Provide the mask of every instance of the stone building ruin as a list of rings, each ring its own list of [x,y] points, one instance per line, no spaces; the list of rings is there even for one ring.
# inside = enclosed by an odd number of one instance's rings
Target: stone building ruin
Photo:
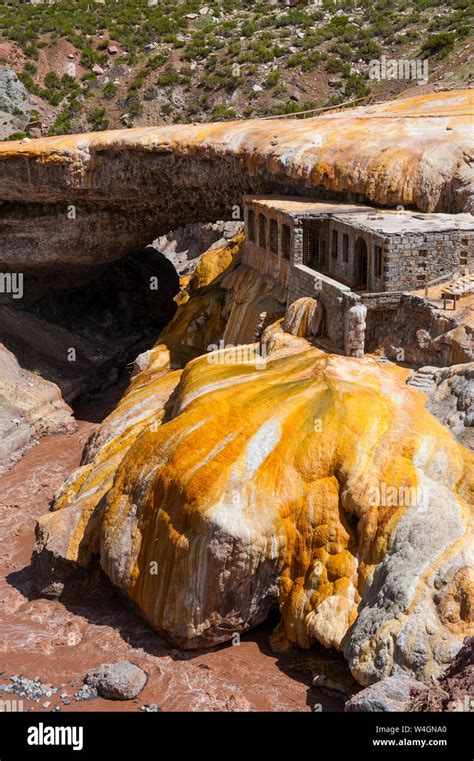
[[[263,274],[268,274],[286,286],[288,306],[300,298],[310,296],[318,301],[325,313],[324,326],[325,335],[336,348],[351,356],[363,356],[375,326],[386,320],[399,304],[402,295],[421,290],[434,282],[465,277],[474,270],[474,218],[469,214],[428,214],[405,210],[383,210],[355,204],[316,201],[306,198],[268,196],[244,196],[244,211],[246,238],[242,261]],[[465,290],[474,291],[474,276]]]

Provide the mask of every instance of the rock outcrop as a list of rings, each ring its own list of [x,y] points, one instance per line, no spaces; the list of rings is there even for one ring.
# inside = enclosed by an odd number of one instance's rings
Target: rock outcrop
[[[395,308],[387,311],[385,315],[377,310],[367,312],[367,326],[372,338],[367,342],[366,351],[373,352],[382,349],[385,355],[394,361],[399,361],[401,349],[405,361],[411,365],[418,367],[431,365],[441,367],[472,362],[474,355],[474,296],[469,296],[460,300],[456,311],[446,311],[435,306],[427,300],[410,294],[404,294]]]
[[[5,68],[0,73],[0,112],[11,114],[17,109],[23,109],[28,103],[28,93],[21,81],[19,81],[15,71],[9,68]]]
[[[444,670],[472,628],[472,539],[473,455],[454,441],[450,433],[424,408],[424,396],[404,385],[407,372],[394,366],[325,354],[302,338],[283,333],[278,323],[264,331],[265,364],[257,363],[258,345],[249,346],[245,356],[236,348],[225,348],[190,361],[183,370],[150,365],[135,376],[127,393],[90,442],[81,465],[58,494],[53,511],[39,521],[34,559],[39,592],[61,594],[62,585],[54,570],[65,564],[78,569],[93,565],[97,556],[109,579],[131,599],[152,627],[180,646],[191,649],[225,641],[263,620],[274,605],[280,608],[284,638],[307,649],[315,642],[344,652],[356,680],[365,685],[392,675],[407,674],[426,682]]]
[[[184,226],[170,232],[153,241],[153,247],[158,251],[164,254],[172,263],[178,273],[182,277],[190,277],[193,273],[205,253],[215,249],[225,247],[226,243],[243,232],[243,222],[223,221],[218,221],[205,224],[199,223]]]
[[[24,369],[20,366],[15,357],[4,345],[0,343],[0,474],[42,435],[67,432],[75,429],[75,422],[72,416],[72,411],[63,400],[59,388],[54,384],[43,379],[37,374]]]
[[[72,135],[0,144],[0,198],[2,202],[2,239],[0,247],[0,269],[26,270],[49,267],[93,266],[114,260],[185,224],[230,218],[245,192],[298,194],[365,202],[393,207],[399,203],[425,211],[469,211],[472,207],[472,91],[449,91],[331,113],[305,120],[279,119],[129,129],[80,135]]]
[[[7,67],[0,70],[0,140],[5,139],[9,135],[16,132],[23,133],[30,121],[30,112],[33,107],[28,92],[23,84],[18,78],[16,72],[11,68]]]
[[[430,367],[423,367],[416,371],[413,371],[407,381],[411,386],[423,392],[428,398],[426,406],[440,421],[452,431],[463,444],[474,450],[474,362],[444,368]]]
[[[466,638],[461,649],[458,652],[455,658],[441,678],[439,685],[446,698],[443,706],[444,710],[460,712],[461,711],[472,711],[472,704],[474,692],[474,637],[471,636]],[[427,705],[428,711],[434,707]]]
[[[426,685],[413,679],[402,676],[390,676],[362,690],[345,703],[345,712],[406,712],[410,710],[414,699],[420,700],[427,696],[428,690]]]

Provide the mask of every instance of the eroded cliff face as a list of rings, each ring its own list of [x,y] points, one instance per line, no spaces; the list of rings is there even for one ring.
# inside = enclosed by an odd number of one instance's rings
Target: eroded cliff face
[[[200,125],[132,129],[0,144],[3,239],[0,248],[0,266],[6,270],[77,265],[92,266],[116,259],[151,242],[157,236],[184,224],[230,217],[233,205],[241,203],[243,192],[301,194],[391,206],[402,204],[426,211],[463,211],[472,209],[472,90],[425,95],[324,115],[308,120],[276,119]]]
[[[62,400],[60,389],[54,383],[46,381],[36,373],[21,368],[15,356],[0,342],[0,475],[28,448],[33,445],[40,436],[73,431],[75,424],[70,407]]]
[[[264,331],[262,345],[224,349],[192,359],[183,370],[167,371],[165,363],[152,362],[136,375],[121,402],[88,445],[82,467],[73,474],[58,496],[52,513],[43,517],[38,526],[34,563],[41,593],[60,596],[64,588],[58,569],[90,566],[96,555],[109,578],[133,601],[151,626],[182,647],[195,648],[222,642],[263,620],[272,606],[278,605],[282,618],[281,640],[308,648],[315,642],[344,651],[354,675],[363,685],[399,671],[410,671],[426,681],[443,670],[472,626],[472,515],[474,458],[424,408],[424,395],[405,386],[406,371],[394,366],[325,354],[302,338],[282,332],[279,321]],[[163,358],[163,343],[157,352]]]

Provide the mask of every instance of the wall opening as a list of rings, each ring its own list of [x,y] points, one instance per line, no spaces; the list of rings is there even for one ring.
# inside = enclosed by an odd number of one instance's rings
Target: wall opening
[[[276,254],[278,253],[278,222],[274,219],[270,219],[270,249],[271,253]]]
[[[248,209],[248,234],[250,242],[256,243],[255,224],[255,213],[252,209]]]
[[[266,218],[263,214],[259,214],[259,246],[262,248],[266,248],[267,228],[267,222]]]
[[[303,264],[309,268],[317,270],[325,265],[325,249],[323,249],[321,238],[321,224],[320,220],[303,220]]]
[[[368,257],[367,244],[363,238],[358,238],[355,245],[354,256],[354,279],[355,287],[362,289],[367,288],[368,278]]]
[[[283,258],[289,260],[290,258],[291,237],[291,233],[290,228],[288,224],[283,224],[281,230],[281,249]]]

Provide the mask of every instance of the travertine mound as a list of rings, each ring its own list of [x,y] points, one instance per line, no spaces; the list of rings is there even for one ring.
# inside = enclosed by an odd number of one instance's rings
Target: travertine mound
[[[364,685],[394,674],[407,673],[426,681],[442,672],[472,628],[472,547],[473,458],[424,407],[424,395],[404,385],[406,370],[324,353],[273,325],[263,336],[267,354],[228,348],[193,360],[182,370],[147,369],[136,375],[127,394],[90,443],[81,468],[73,474],[58,496],[54,510],[39,521],[34,559],[40,591],[61,592],[53,571],[62,563],[87,567],[98,554],[104,572],[134,602],[151,626],[182,647],[194,648],[222,642],[263,620],[272,606],[279,605],[285,639],[306,648],[316,641],[344,652],[355,678]]]
[[[90,266],[117,259],[175,228],[191,223],[230,218],[245,192],[300,194],[366,202],[394,207],[399,203],[426,211],[469,211],[472,207],[472,90],[423,95],[332,113],[306,120],[276,119],[130,129],[0,144],[0,199],[9,203],[2,206],[3,240],[0,247],[0,267],[19,268]]]

